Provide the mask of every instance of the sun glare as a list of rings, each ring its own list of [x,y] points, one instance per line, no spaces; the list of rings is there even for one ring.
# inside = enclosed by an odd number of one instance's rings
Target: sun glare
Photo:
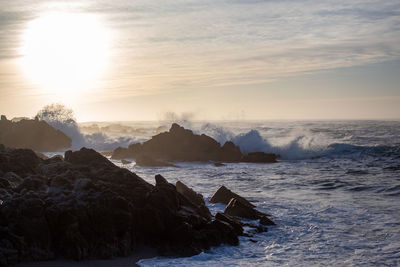
[[[67,96],[85,90],[91,89],[105,70],[110,52],[110,33],[100,22],[96,16],[82,13],[51,13],[43,15],[29,23],[22,37],[22,42],[21,51],[22,57],[21,64],[26,75],[31,81],[39,86],[42,93],[54,93]]]

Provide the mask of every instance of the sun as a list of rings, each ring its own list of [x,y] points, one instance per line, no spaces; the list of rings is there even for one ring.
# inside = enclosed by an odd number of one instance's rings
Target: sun
[[[22,36],[21,57],[21,65],[24,72],[31,82],[39,86],[43,93],[54,93],[62,95],[72,94],[86,90],[90,90],[105,71],[110,54],[110,43],[111,39],[109,30],[103,26],[99,19],[94,15],[83,13],[47,13],[29,22]]]

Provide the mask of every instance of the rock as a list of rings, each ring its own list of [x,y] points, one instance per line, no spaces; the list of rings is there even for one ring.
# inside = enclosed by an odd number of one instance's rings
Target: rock
[[[215,216],[216,219],[229,223],[232,227],[237,235],[241,235],[243,234],[243,230],[242,223],[238,220],[234,218],[233,218],[228,215],[218,212],[217,212]]]
[[[176,184],[176,190],[183,195],[189,200],[193,203],[199,206],[204,205],[205,205],[205,203],[202,195],[196,192],[192,189],[188,187],[183,183],[179,181],[177,181]]]
[[[212,161],[235,162],[272,162],[273,154],[267,154],[260,152],[262,154],[255,154],[251,153],[243,157],[239,147],[230,141],[226,142],[222,147],[215,139],[203,134],[199,135],[195,134],[190,130],[184,128],[173,122],[169,131],[158,134],[142,144],[138,143],[132,144],[127,148],[118,148],[113,151],[112,159],[136,158],[136,162],[139,157],[157,162],[181,161],[196,161],[205,162]],[[159,166],[152,162],[148,163],[143,161],[143,166]]]
[[[123,159],[121,159],[121,163],[125,165],[128,164],[132,163],[133,162]]]
[[[238,200],[234,198],[232,198],[228,204],[224,212],[226,214],[232,216],[239,217],[252,220],[259,219],[263,217],[268,215],[261,212],[260,212]]]
[[[15,188],[22,183],[23,179],[19,176],[16,174],[12,172],[8,172],[2,177],[9,182],[10,187]]]
[[[71,139],[62,132],[52,127],[44,121],[32,120],[25,119],[15,122],[8,120],[4,116],[0,122],[0,143],[1,143],[8,147],[19,148],[29,148],[38,151],[59,151],[71,147]]]
[[[202,212],[202,213],[206,218],[211,219],[211,214],[209,210],[206,206],[202,195],[196,192],[192,189],[186,186],[186,185],[179,181],[177,181],[176,184],[176,190],[199,208]]]
[[[94,150],[84,148],[78,151],[66,151],[65,161],[61,158],[42,160],[32,150],[3,148],[0,152],[0,169],[7,172],[1,180],[0,194],[1,198],[0,211],[0,261],[4,266],[23,261],[51,260],[57,257],[79,260],[119,257],[129,255],[141,247],[148,246],[156,250],[158,255],[183,256],[194,255],[209,248],[223,243],[237,245],[239,229],[232,219],[228,220],[221,216],[213,220],[206,205],[199,205],[200,201],[199,194],[180,184],[176,187],[160,175],[155,176],[156,186],[151,185],[135,174],[126,169],[117,167]],[[20,162],[19,159],[27,159],[27,162]]]
[[[241,160],[242,162],[257,163],[275,163],[278,156],[275,154],[260,152],[251,152],[253,153],[249,153],[242,158]]]
[[[266,216],[264,216],[260,218],[259,223],[263,225],[271,226],[276,225],[273,221]]]
[[[140,156],[136,158],[136,165],[146,167],[179,167],[175,165],[164,161],[152,159],[151,157],[145,156]]]
[[[169,185],[168,181],[162,176],[162,175],[158,174],[155,176],[156,186],[165,185]]]
[[[225,164],[218,162],[214,163],[214,166],[216,167],[220,167],[227,166]]]
[[[251,207],[256,207],[244,198],[233,192],[224,186],[221,186],[214,194],[211,198],[210,201],[212,203],[221,203],[227,205],[230,201],[233,197],[234,198],[241,202],[245,205]]]
[[[38,166],[42,161],[32,150],[28,149],[11,149],[7,148],[0,151],[0,169],[4,172],[13,172],[18,175],[23,177],[30,174],[36,173]]]

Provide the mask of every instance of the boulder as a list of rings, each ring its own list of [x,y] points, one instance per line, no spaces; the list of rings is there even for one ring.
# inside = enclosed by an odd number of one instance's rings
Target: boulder
[[[256,210],[253,208],[247,205],[243,204],[243,202],[238,200],[234,198],[232,198],[228,204],[224,212],[224,214],[231,216],[239,217],[247,219],[254,220],[259,219],[265,216],[269,215]]]
[[[221,186],[214,194],[211,198],[210,201],[212,203],[221,203],[226,205],[229,203],[232,198],[234,198],[241,202],[245,205],[249,207],[255,207],[254,205],[244,198],[233,192],[224,186]]]

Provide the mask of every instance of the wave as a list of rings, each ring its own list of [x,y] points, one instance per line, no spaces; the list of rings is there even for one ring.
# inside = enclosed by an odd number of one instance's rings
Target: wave
[[[227,141],[231,141],[240,147],[241,151],[245,154],[259,151],[267,153],[274,153],[279,155],[283,159],[292,160],[325,157],[350,156],[377,156],[400,157],[400,146],[362,146],[345,143],[335,143],[334,140],[323,133],[317,133],[304,129],[296,129],[286,135],[279,138],[274,137],[266,138],[262,136],[258,130],[253,129],[247,132],[236,135],[222,127],[207,123],[203,126],[200,131],[209,135],[222,144]]]

